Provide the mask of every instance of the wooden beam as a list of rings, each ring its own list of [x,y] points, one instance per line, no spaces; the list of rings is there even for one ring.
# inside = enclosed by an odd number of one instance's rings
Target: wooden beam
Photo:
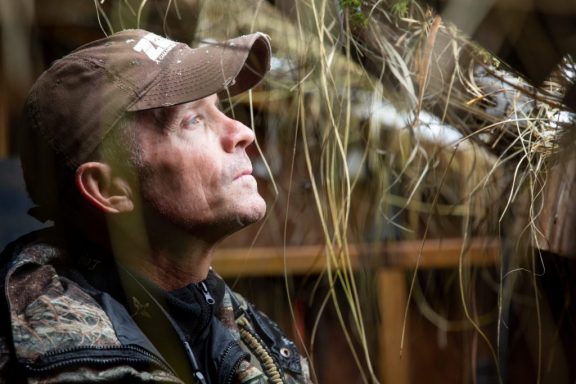
[[[402,334],[405,320],[405,310],[408,297],[405,271],[401,269],[390,269],[386,268],[377,272],[379,310],[381,317],[379,325],[379,343],[380,365],[379,378],[383,384],[410,384],[410,372],[409,368],[410,354],[410,340],[408,323],[406,323],[405,343],[401,349]]]
[[[421,268],[451,268],[457,266],[461,262],[467,265],[493,265],[499,263],[500,251],[500,241],[490,238],[476,238],[465,243],[463,239],[436,239],[421,241],[404,241],[383,243],[357,244],[348,246],[349,257],[352,268],[367,267],[379,267],[396,268],[408,270],[414,269],[417,265]],[[216,251],[213,260],[213,266],[218,273],[223,276],[270,276],[288,274],[296,274],[319,273],[325,271],[328,267],[329,254],[324,245],[307,245],[303,246],[238,248],[221,248]],[[343,258],[338,256],[340,250],[336,250],[330,264],[332,269],[342,268]]]

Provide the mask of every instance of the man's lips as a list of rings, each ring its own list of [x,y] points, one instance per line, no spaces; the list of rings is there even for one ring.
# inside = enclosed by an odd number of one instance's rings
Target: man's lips
[[[234,178],[234,180],[239,179],[245,176],[252,176],[252,168],[241,171],[238,175]]]

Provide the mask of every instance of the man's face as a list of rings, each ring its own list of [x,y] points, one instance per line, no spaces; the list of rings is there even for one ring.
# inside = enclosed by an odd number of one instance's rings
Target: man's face
[[[153,226],[175,227],[200,236],[213,236],[217,239],[258,220],[265,214],[266,207],[265,202],[258,192],[255,178],[251,175],[253,167],[245,149],[254,141],[253,131],[241,123],[228,117],[220,111],[217,96],[213,95],[203,99],[181,105],[144,112],[138,119],[136,128],[140,151],[140,161],[139,172],[142,203],[147,218],[156,222]]]

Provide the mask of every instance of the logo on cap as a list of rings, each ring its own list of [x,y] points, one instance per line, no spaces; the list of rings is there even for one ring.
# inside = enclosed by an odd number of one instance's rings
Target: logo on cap
[[[157,63],[161,61],[176,44],[175,42],[161,37],[152,33],[150,33],[139,40],[133,48],[136,52],[144,52],[149,58]]]

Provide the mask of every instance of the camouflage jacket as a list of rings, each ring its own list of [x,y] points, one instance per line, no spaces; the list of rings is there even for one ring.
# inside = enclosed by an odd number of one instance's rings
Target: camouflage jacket
[[[95,251],[74,248],[74,263],[70,262],[72,251],[54,238],[49,229],[24,237],[8,246],[0,257],[0,278],[4,291],[0,298],[0,383],[85,383],[89,382],[156,383],[309,383],[308,366],[292,342],[283,335],[278,326],[241,297],[231,292],[218,276],[211,272],[207,280],[197,285],[197,295],[200,305],[193,337],[186,337],[165,309],[161,300],[136,278],[104,258],[94,258]]]

